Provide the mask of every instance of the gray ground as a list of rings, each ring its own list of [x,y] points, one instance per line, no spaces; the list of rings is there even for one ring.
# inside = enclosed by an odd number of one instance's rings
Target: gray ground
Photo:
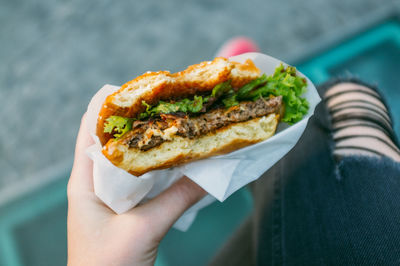
[[[224,40],[236,35],[246,35],[255,39],[264,52],[278,58],[289,60],[295,57],[309,52],[315,44],[330,38],[339,38],[341,33],[363,24],[366,20],[386,12],[399,3],[393,0],[300,0],[199,1],[159,0],[137,1],[84,1],[0,0],[0,159],[0,190],[15,181],[41,178],[37,173],[64,162],[70,163],[73,153],[75,139],[80,119],[92,95],[105,83],[119,85],[148,70],[181,70],[187,65],[212,58],[215,52]]]

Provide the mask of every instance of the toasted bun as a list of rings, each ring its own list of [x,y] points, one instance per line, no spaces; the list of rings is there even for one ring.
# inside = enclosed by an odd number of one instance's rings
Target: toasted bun
[[[245,122],[231,124],[212,133],[193,139],[176,136],[170,141],[164,143],[147,151],[130,148],[121,141],[109,141],[103,150],[103,154],[115,165],[123,169],[136,176],[141,175],[151,170],[167,168],[187,162],[222,154],[228,153],[238,149],[267,139],[273,135],[277,127],[279,116],[278,114],[270,114],[270,115],[253,119]]]
[[[230,80],[233,87],[240,87],[259,76],[261,72],[250,59],[243,64],[235,62],[231,62],[224,58],[219,57],[211,61],[189,66],[186,70],[172,74],[166,71],[154,72],[146,73],[123,85],[118,91],[107,97],[100,111],[97,126],[97,134],[103,146],[113,136],[103,132],[105,120],[110,116],[115,115],[126,117],[137,117],[145,108],[142,103],[142,100],[151,105],[155,105],[158,101],[190,96],[199,93],[210,91],[218,84]]]

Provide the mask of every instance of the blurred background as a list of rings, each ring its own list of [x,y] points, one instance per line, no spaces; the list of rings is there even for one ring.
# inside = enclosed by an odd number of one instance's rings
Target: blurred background
[[[0,229],[0,265],[62,265],[66,263],[66,186],[72,163],[75,140],[81,117],[94,93],[105,84],[120,85],[147,71],[167,70],[178,71],[191,64],[212,59],[220,46],[228,39],[238,35],[250,37],[256,41],[263,52],[296,66],[317,85],[333,76],[354,74],[380,86],[388,99],[394,115],[396,133],[400,133],[400,2],[396,0],[313,0],[307,1],[291,0],[283,1],[277,0],[221,1],[217,0],[191,1],[176,0],[120,1],[66,0],[44,1],[0,0]],[[172,229],[161,245],[157,265],[205,265],[229,236],[251,212],[252,200],[248,191],[243,189],[222,204],[216,203],[202,211],[192,228],[185,234]]]

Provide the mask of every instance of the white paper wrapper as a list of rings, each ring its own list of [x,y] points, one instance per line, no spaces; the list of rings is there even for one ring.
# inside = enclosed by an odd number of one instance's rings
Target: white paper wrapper
[[[309,114],[301,121],[289,127],[283,123],[279,124],[276,134],[268,140],[244,148],[225,155],[212,157],[164,170],[151,171],[138,178],[115,166],[105,158],[101,152],[101,146],[98,138],[95,134],[96,130],[97,117],[103,102],[108,95],[120,88],[116,86],[106,85],[98,91],[89,104],[87,112],[89,131],[96,143],[87,149],[87,153],[94,163],[93,175],[95,193],[100,199],[118,214],[125,212],[141,202],[156,196],[184,175],[191,179],[210,194],[186,211],[173,227],[182,231],[186,231],[195,219],[198,211],[211,203],[216,199],[222,202],[237,190],[258,178],[288,152],[292,149],[302,134],[320,98],[312,82],[307,78],[308,84],[306,97],[310,104]],[[231,61],[242,62],[250,58],[263,73],[272,74],[281,61],[266,55],[258,53],[248,53],[229,58]]]

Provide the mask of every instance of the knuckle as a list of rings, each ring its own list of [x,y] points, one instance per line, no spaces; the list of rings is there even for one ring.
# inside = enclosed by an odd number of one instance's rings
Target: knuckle
[[[178,186],[176,188],[178,197],[182,200],[185,205],[191,205],[198,201],[201,197],[200,189],[199,189],[197,185],[190,181],[183,181],[185,182],[180,182]]]

